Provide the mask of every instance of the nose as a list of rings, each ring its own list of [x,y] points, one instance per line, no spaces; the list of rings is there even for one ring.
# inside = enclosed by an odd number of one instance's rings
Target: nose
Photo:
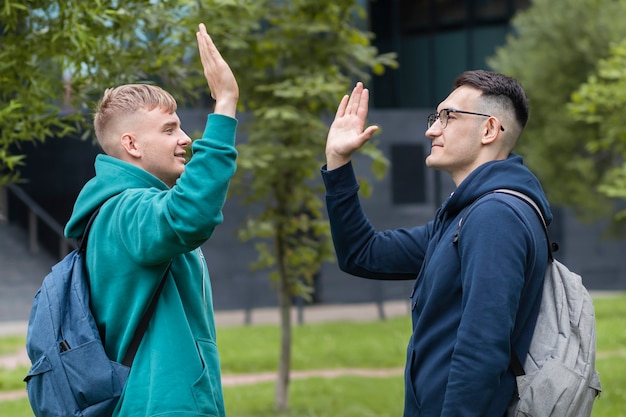
[[[429,139],[433,139],[441,134],[442,130],[442,126],[441,121],[437,120],[425,131],[425,136],[429,138]]]
[[[191,138],[183,131],[181,131],[182,133],[182,135],[180,139],[179,140],[179,144],[183,147],[185,148],[189,146],[192,142]]]

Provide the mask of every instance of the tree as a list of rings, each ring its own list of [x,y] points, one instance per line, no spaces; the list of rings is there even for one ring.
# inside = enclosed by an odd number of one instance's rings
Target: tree
[[[596,72],[589,76],[588,80],[573,94],[569,109],[575,120],[585,123],[594,133],[586,145],[586,150],[597,158],[605,162],[604,174],[598,184],[598,191],[610,198],[616,198],[626,201],[626,121],[623,115],[626,104],[626,41],[621,41],[612,47],[608,58],[600,61]],[[626,209],[622,205],[618,210],[615,216],[616,223],[621,226],[620,232],[624,234],[626,223]]]
[[[24,1],[6,0],[0,11],[0,104],[0,185],[18,180],[17,167],[26,161],[20,151],[20,143],[27,141],[43,141],[49,138],[81,133],[86,137],[89,133],[91,106],[106,87],[127,82],[157,82],[178,93],[198,90],[196,86],[202,81],[200,68],[197,64],[190,68],[185,64],[196,47],[194,34],[197,27],[186,23],[186,11],[190,10],[195,2],[177,0],[120,2],[115,0],[88,2],[77,0],[32,0]]]
[[[575,0],[557,2],[546,0],[535,0],[527,10],[518,14],[512,21],[514,32],[489,61],[490,67],[519,79],[527,92],[530,100],[531,114],[529,122],[517,151],[525,156],[525,162],[537,173],[553,203],[572,206],[582,220],[592,220],[610,214],[611,205],[607,203],[607,195],[600,192],[599,188],[611,167],[611,157],[607,153],[591,152],[587,144],[596,134],[596,127],[571,116],[567,106],[571,96],[595,69],[599,60],[607,56],[612,42],[623,39],[626,35],[626,28],[621,21],[626,9],[626,0]]]
[[[366,16],[356,0],[298,0],[282,1],[254,0],[255,6],[263,11],[260,27],[229,46],[242,92],[242,103],[252,117],[243,127],[247,133],[248,142],[239,146],[237,188],[247,205],[251,206],[246,224],[239,230],[242,240],[255,240],[259,256],[255,267],[272,269],[270,277],[276,284],[280,308],[281,334],[280,361],[275,405],[278,410],[287,410],[291,355],[291,311],[293,296],[309,293],[313,276],[319,271],[321,262],[331,254],[328,225],[322,213],[323,205],[319,169],[324,159],[324,146],[328,125],[323,121],[333,114],[342,95],[349,91],[354,79],[367,80],[370,74],[368,68],[380,73],[385,65],[394,65],[393,55],[378,55],[376,49],[370,45],[371,34],[360,29],[355,25]],[[384,159],[376,147],[370,146],[367,151],[374,161],[374,169],[384,170]]]

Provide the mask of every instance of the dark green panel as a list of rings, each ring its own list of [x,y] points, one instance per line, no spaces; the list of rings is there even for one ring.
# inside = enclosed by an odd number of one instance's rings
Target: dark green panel
[[[488,58],[494,55],[497,47],[504,45],[505,39],[509,29],[508,27],[496,26],[498,27],[486,27],[474,29],[470,35],[473,48],[471,59],[474,68],[483,69],[489,69],[486,62]]]
[[[427,37],[420,37],[414,36],[404,38],[401,43],[400,72],[400,80],[401,90],[399,106],[405,108],[413,108],[428,107],[433,91],[430,81],[431,73],[429,59],[429,54],[428,41]]]
[[[435,107],[440,102],[450,94],[454,80],[459,74],[467,69],[468,48],[467,41],[467,33],[464,29],[437,34],[434,41],[435,53],[435,69],[436,73],[433,78],[435,89],[435,102],[431,103],[431,107]]]

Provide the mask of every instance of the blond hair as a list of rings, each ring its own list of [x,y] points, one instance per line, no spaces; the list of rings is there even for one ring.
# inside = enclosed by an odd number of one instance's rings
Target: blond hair
[[[97,110],[94,116],[94,129],[97,140],[105,152],[109,153],[107,142],[107,135],[111,127],[119,117],[131,115],[140,110],[150,111],[156,108],[160,108],[169,113],[174,113],[177,108],[177,104],[173,96],[161,88],[156,86],[144,84],[128,84],[105,90],[104,94],[97,107]]]

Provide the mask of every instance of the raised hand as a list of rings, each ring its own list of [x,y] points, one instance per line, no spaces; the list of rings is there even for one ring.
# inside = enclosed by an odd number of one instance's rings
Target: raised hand
[[[208,34],[205,25],[201,23],[197,34],[197,38],[200,58],[203,66],[204,74],[211,92],[211,96],[216,100],[215,108],[214,112],[228,116],[235,117],[237,103],[239,96],[239,90],[237,82],[229,66],[223,58]]]
[[[368,111],[369,95],[369,91],[363,87],[362,83],[358,82],[354,88],[350,96],[344,96],[338,107],[335,118],[330,127],[327,138],[326,147],[327,169],[330,170],[337,168],[349,162],[352,154],[367,142],[378,128],[377,126],[370,126],[364,129]]]

